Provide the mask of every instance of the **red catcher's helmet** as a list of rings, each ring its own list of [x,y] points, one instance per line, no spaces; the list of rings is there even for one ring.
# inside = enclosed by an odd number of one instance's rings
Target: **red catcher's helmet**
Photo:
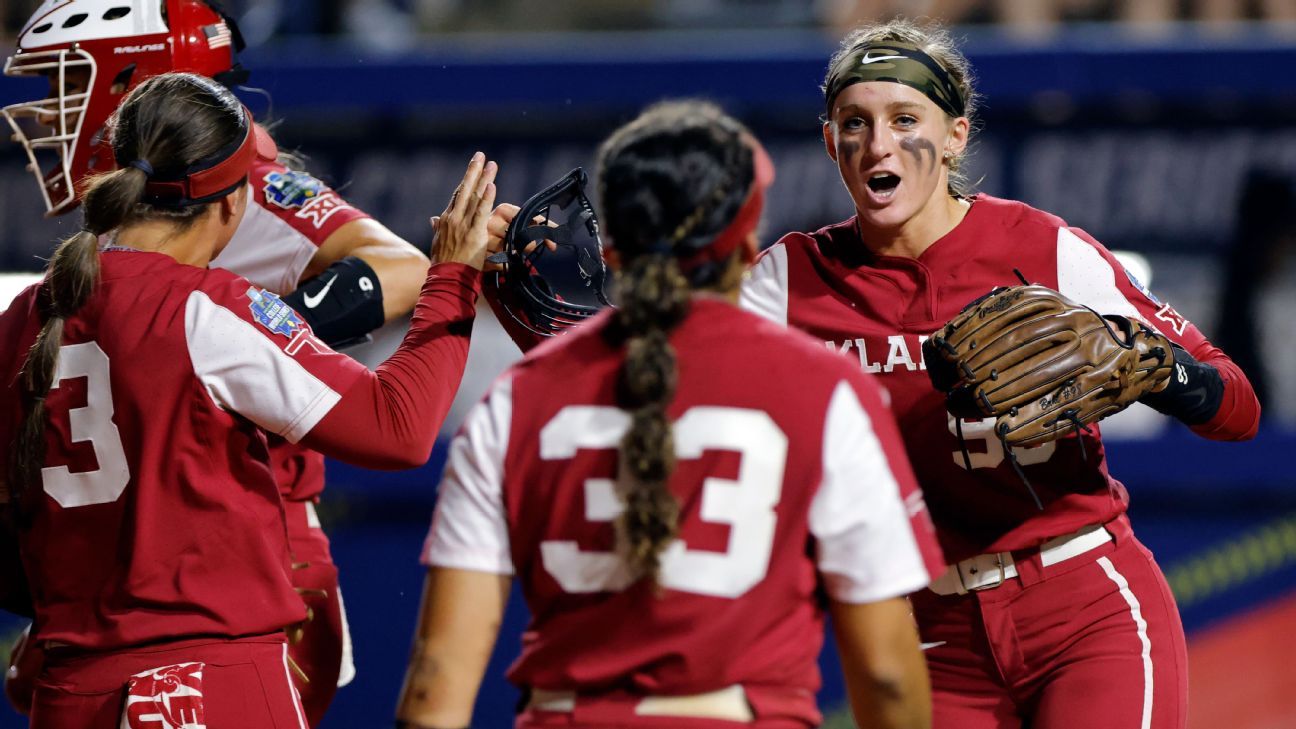
[[[237,29],[229,19],[203,0],[45,0],[18,36],[16,53],[8,59],[4,72],[10,76],[43,76],[50,80],[50,96],[42,100],[11,105],[1,111],[28,153],[31,171],[36,175],[49,215],[63,214],[78,206],[80,184],[87,174],[112,170],[115,164],[110,144],[104,139],[106,123],[128,91],[149,77],[172,71],[193,72],[221,80],[224,75],[241,73],[234,60],[235,46],[242,47]]]

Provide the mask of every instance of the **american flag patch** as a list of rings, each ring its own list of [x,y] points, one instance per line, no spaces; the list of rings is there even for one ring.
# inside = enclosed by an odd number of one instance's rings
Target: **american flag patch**
[[[232,43],[232,34],[227,24],[223,21],[215,24],[203,26],[202,30],[208,42],[209,48],[214,49],[222,47],[229,47]]]

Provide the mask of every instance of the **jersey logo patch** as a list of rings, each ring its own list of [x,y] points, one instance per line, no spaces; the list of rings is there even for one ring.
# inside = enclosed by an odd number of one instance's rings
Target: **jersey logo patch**
[[[251,286],[245,293],[251,301],[249,308],[256,322],[263,326],[273,333],[282,335],[291,339],[298,330],[306,328],[304,322],[294,309],[276,295],[263,289],[259,290]]]
[[[337,195],[326,190],[324,193],[310,199],[304,203],[295,215],[296,218],[310,221],[316,229],[321,229],[327,220],[339,211],[350,207]]]
[[[1125,271],[1127,277],[1133,286],[1153,302],[1157,304],[1162,304],[1159,300],[1145,285],[1126,268]]]
[[[269,202],[285,210],[301,208],[325,193],[326,187],[321,181],[307,173],[298,171],[285,170],[269,172],[264,178],[264,195]]]
[[[1164,304],[1155,314],[1155,318],[1171,325],[1176,334],[1182,336],[1188,323],[1186,319],[1176,311],[1168,304]]]

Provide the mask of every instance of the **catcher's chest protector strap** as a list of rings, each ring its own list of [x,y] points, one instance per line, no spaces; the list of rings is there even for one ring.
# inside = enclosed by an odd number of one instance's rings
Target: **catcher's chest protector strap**
[[[1211,365],[1198,362],[1188,351],[1174,343],[1172,347],[1174,363],[1166,388],[1161,391],[1144,395],[1140,401],[1161,413],[1172,416],[1189,425],[1199,425],[1207,422],[1215,416],[1223,402],[1224,384],[1218,371]]]

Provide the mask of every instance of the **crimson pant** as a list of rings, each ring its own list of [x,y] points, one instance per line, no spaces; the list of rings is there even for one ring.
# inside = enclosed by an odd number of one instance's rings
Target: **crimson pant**
[[[339,686],[348,683],[355,670],[351,664],[349,636],[339,589],[337,568],[332,562],[328,539],[319,527],[312,502],[306,501],[285,501],[285,514],[293,567],[290,579],[309,611],[310,619],[303,627],[300,639],[290,645],[289,655],[307,677],[308,682],[301,681],[299,675],[295,677],[309,724],[313,727],[320,723]]]
[[[204,662],[202,693],[207,729],[306,729],[305,718],[290,678],[286,658],[286,645],[281,635],[231,640],[197,639],[101,653],[69,653],[67,649],[50,649],[42,672],[36,680],[30,727],[34,729],[118,729],[122,720],[127,683],[132,675],[164,666],[193,662]]]
[[[1115,541],[1045,568],[1037,553],[1014,553],[1020,576],[992,589],[961,595],[940,596],[925,589],[911,598],[929,665],[933,689],[934,729],[1183,729],[1186,725],[1187,695],[1187,655],[1182,625],[1171,592],[1151,553],[1133,537],[1125,516],[1107,525]]]

